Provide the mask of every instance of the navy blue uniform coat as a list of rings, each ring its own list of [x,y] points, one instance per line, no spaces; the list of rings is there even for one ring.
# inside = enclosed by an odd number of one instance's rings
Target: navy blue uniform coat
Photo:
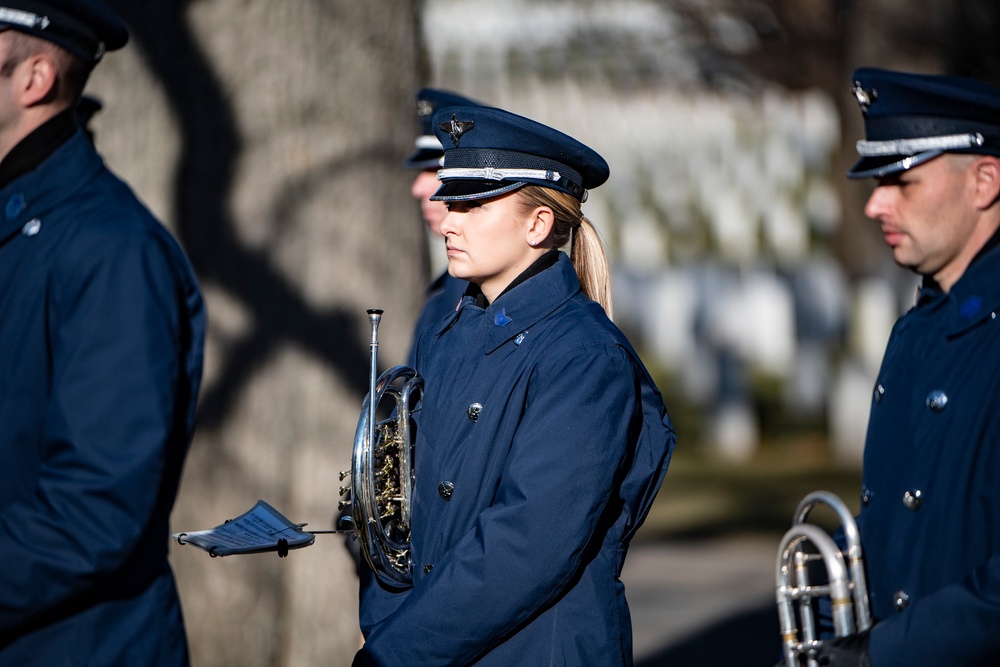
[[[187,647],[174,580],[167,562],[168,519],[194,420],[194,405],[201,374],[204,313],[196,281],[178,245],[121,181],[107,171],[88,139],[79,131],[36,168],[0,189],[0,565],[0,665],[91,666],[116,665],[171,666],[188,664]]]
[[[407,591],[389,591],[363,574],[361,616],[368,655],[382,665],[631,665],[631,623],[620,574],[630,540],[643,520],[666,472],[676,439],[660,395],[629,343],[597,304],[584,297],[569,259],[561,253],[557,263],[510,290],[484,310],[466,296],[459,310],[426,332],[417,344],[416,361],[426,385],[416,444],[412,542],[414,585]],[[475,422],[468,416],[471,404],[482,405]],[[442,481],[455,485],[451,495],[440,493]]]
[[[995,248],[974,262],[948,294],[923,289],[916,306],[899,319],[891,334],[874,393],[865,452],[860,527],[867,565],[873,614],[878,621],[871,635],[870,650],[874,667],[925,665],[971,666],[1000,664],[1000,349],[1000,248]]]

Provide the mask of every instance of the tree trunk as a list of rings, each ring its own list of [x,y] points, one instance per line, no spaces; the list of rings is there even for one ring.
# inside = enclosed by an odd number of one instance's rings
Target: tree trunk
[[[382,366],[403,361],[426,275],[424,232],[401,160],[409,152],[416,129],[413,96],[419,85],[418,0],[199,0],[115,1],[132,28],[132,43],[123,51],[110,54],[97,69],[87,90],[105,104],[92,125],[100,151],[179,238],[201,279],[208,306],[209,336],[197,431],[172,521],[174,531],[206,529],[244,512],[262,497],[291,519],[314,529],[330,529],[339,497],[337,471],[349,469],[353,436],[368,375],[368,307],[384,308]],[[359,643],[355,565],[342,536],[319,535],[315,545],[280,559],[274,553],[214,559],[196,548],[171,545],[195,665],[348,665]]]

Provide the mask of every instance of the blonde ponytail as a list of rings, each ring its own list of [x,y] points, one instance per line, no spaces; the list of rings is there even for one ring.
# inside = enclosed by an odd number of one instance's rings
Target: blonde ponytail
[[[570,256],[584,292],[588,297],[602,306],[609,318],[613,320],[613,312],[610,267],[601,237],[596,229],[585,216],[581,216],[579,226],[574,229]]]
[[[570,243],[570,257],[585,295],[602,306],[609,318],[613,316],[610,269],[609,262],[600,235],[587,218],[582,215],[579,201],[571,195],[546,187],[528,185],[516,191],[526,212],[545,205],[553,210],[555,220],[547,244],[554,248],[560,248]]]

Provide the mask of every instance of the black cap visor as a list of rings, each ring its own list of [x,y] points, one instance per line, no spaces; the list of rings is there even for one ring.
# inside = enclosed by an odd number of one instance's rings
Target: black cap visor
[[[527,182],[506,182],[493,180],[463,179],[456,179],[444,182],[434,195],[429,198],[433,201],[465,201],[483,199],[495,197],[512,192],[524,186]]]
[[[847,173],[847,178],[852,179],[880,178],[915,167],[943,154],[946,151],[927,151],[912,156],[894,155],[862,157]]]

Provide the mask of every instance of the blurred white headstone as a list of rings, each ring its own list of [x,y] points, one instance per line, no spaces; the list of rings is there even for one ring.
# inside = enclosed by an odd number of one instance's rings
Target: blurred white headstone
[[[832,456],[835,462],[845,466],[857,466],[861,465],[872,395],[874,376],[859,362],[851,362],[841,365],[836,371],[830,393],[828,422]]]

